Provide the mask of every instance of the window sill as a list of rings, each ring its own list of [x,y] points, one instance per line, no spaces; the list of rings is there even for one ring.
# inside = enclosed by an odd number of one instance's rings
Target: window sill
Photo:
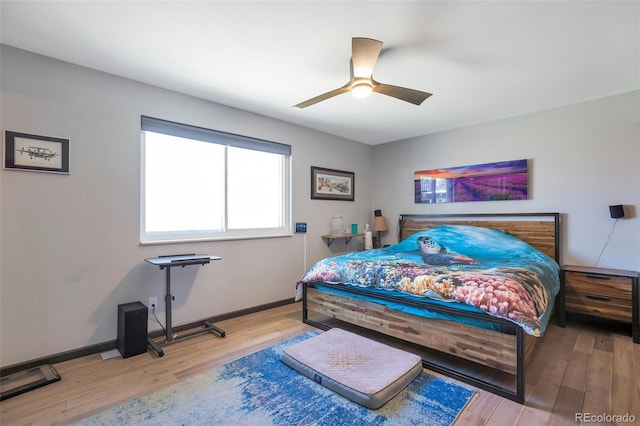
[[[218,241],[250,240],[259,239],[278,238],[291,237],[292,233],[288,233],[284,234],[262,235],[225,236],[217,237],[195,238],[173,239],[139,241],[140,246],[153,245],[171,244],[188,243],[213,242]]]

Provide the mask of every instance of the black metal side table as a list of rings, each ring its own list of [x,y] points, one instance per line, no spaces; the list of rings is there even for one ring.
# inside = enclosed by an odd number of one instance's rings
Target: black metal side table
[[[163,342],[156,342],[149,334],[147,342],[149,346],[161,357],[165,354],[161,347],[162,346],[190,337],[209,332],[215,332],[221,337],[225,337],[226,332],[208,321],[203,321],[201,329],[180,335],[174,336],[172,329],[172,308],[171,281],[171,267],[184,267],[190,265],[204,265],[209,263],[214,260],[222,260],[220,256],[204,254],[189,254],[187,255],[177,255],[163,256],[145,259],[145,261],[166,270],[165,309],[165,336]]]

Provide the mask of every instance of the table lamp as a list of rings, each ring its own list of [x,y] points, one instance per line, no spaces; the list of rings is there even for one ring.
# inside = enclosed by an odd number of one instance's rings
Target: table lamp
[[[382,231],[388,231],[388,226],[385,217],[382,216],[381,210],[374,210],[374,216],[372,226],[373,231],[377,232],[377,235],[375,248],[382,248],[381,239],[381,235],[380,235]]]

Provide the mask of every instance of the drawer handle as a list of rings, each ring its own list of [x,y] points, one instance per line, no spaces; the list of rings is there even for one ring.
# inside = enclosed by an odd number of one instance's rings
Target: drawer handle
[[[609,301],[610,299],[610,298],[606,296],[594,295],[589,294],[585,294],[585,298],[586,297],[593,300],[605,301]]]
[[[590,278],[601,279],[606,280],[610,278],[611,277],[607,275],[593,274],[586,273],[585,276],[589,277]]]

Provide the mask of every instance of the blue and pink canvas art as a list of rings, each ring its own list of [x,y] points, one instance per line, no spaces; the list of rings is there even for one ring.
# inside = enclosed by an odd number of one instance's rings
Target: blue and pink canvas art
[[[527,159],[517,160],[420,171],[414,172],[414,181],[415,203],[440,203],[474,201],[523,200],[528,199],[528,178]]]

